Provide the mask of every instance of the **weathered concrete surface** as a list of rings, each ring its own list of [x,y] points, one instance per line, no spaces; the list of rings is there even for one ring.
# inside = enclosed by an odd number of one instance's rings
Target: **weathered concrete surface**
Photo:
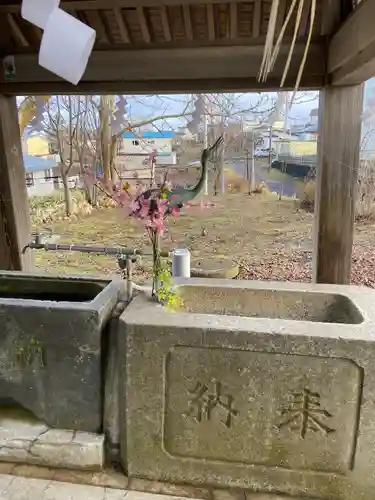
[[[102,423],[102,382],[101,365],[102,333],[117,301],[122,282],[79,277],[69,277],[33,276],[16,273],[1,272],[0,277],[0,404],[11,404],[15,401],[33,413],[51,427],[96,432],[100,430]]]
[[[0,475],[0,498],[3,500],[122,500],[126,498],[126,500],[181,500],[180,496],[156,493],[149,493],[104,487],[100,487],[77,484],[72,484],[51,480],[17,477],[10,475]],[[251,494],[245,497],[244,493],[220,491],[216,491],[213,496],[214,500],[243,500],[247,498],[250,500],[287,500],[284,495],[262,494]],[[189,499],[198,497],[188,497],[184,495],[183,498]],[[312,499],[304,498],[303,500],[314,500]],[[302,500],[295,497],[294,500]]]
[[[144,479],[133,478],[129,479],[122,473],[113,469],[104,469],[99,472],[95,472],[84,470],[78,470],[56,469],[30,465],[24,465],[0,462],[0,475],[7,474],[27,478],[41,479],[93,486],[100,486],[107,489],[111,488],[149,493],[168,496],[183,498],[192,498],[200,500],[288,500],[289,497],[272,493],[257,493],[250,491],[236,489],[219,489],[199,487],[190,485],[184,485]],[[293,500],[315,500],[307,497],[302,498],[294,497]],[[154,499],[159,500],[159,496]]]
[[[40,479],[22,478],[9,475],[2,475],[0,478],[0,498],[4,500],[121,500],[125,499],[130,500],[178,500],[178,497],[168,497],[164,495],[157,495],[146,493],[116,489],[65,483]]]
[[[194,279],[189,281],[191,288],[181,290],[186,310],[174,314],[140,296],[131,303],[120,319],[123,326],[119,332],[120,356],[122,459],[130,477],[147,477],[155,480],[226,486],[295,497],[301,496],[329,500],[373,500],[375,484],[375,391],[375,292],[366,288],[284,283],[266,283]]]
[[[8,411],[1,410],[0,415],[0,461],[34,464],[46,466],[73,469],[102,470],[104,463],[104,435],[79,431],[52,429],[25,411],[16,411],[12,409]]]

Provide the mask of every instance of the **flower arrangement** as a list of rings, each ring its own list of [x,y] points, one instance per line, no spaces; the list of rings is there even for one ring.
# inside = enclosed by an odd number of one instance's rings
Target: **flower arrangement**
[[[165,177],[161,187],[148,189],[140,188],[133,193],[128,182],[124,184],[111,182],[104,182],[103,178],[96,176],[90,169],[86,169],[85,174],[85,179],[88,184],[96,187],[103,193],[125,209],[126,216],[135,217],[143,222],[152,247],[153,275],[152,292],[152,296],[167,306],[176,307],[180,303],[175,293],[172,289],[172,282],[169,270],[162,266],[161,257],[161,248],[160,241],[165,229],[165,221],[168,216],[178,216],[181,206],[170,206],[174,199]]]
[[[126,215],[139,218],[143,221],[152,246],[153,266],[153,277],[152,296],[167,306],[176,307],[179,302],[173,289],[170,274],[162,265],[161,260],[160,239],[164,231],[164,224],[168,216],[176,216],[184,205],[191,205],[193,200],[201,193],[204,186],[208,170],[207,163],[211,161],[219,147],[223,144],[224,139],[221,135],[211,147],[204,149],[201,156],[201,174],[195,186],[191,188],[179,188],[172,190],[168,185],[166,175],[160,188],[140,189],[134,193],[131,192],[129,183],[117,184],[110,182],[105,182],[102,178],[95,176],[91,170],[86,170],[86,179],[87,183],[95,186],[118,204],[126,209]],[[156,156],[156,150],[150,154],[151,163],[154,164]],[[207,205],[201,201],[201,207]]]

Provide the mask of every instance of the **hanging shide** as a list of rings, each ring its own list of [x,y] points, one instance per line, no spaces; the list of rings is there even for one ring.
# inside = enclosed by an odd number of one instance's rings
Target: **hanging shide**
[[[300,29],[302,16],[304,8],[308,8],[308,3],[304,0],[293,0],[290,6],[275,44],[274,43],[276,25],[277,17],[282,14],[279,11],[279,0],[273,0],[271,7],[266,39],[261,66],[258,76],[258,81],[266,81],[269,74],[273,69],[280,50],[281,45],[287,28],[298,3],[298,5],[293,35],[281,80],[280,87],[284,86],[287,77],[297,38]],[[290,105],[292,105],[296,91],[298,91],[311,42],[313,30],[316,11],[316,0],[311,0],[310,12],[309,29],[306,43],[299,69]]]

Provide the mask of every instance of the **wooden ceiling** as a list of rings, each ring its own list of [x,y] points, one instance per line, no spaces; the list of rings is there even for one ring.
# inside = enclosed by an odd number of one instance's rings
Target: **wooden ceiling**
[[[97,31],[96,49],[100,50],[113,49],[155,47],[167,46],[182,47],[189,45],[214,45],[219,42],[237,41],[242,44],[264,39],[267,30],[271,4],[271,0],[256,0],[241,2],[216,2],[204,3],[191,0],[187,5],[173,0],[167,5],[151,0],[132,0],[138,6],[126,6],[121,8],[122,4],[127,5],[130,1],[92,0],[70,0],[62,2],[62,8]],[[0,12],[3,18],[0,39],[2,50],[11,53],[33,51],[37,53],[42,35],[42,31],[21,18],[19,5],[8,4],[0,7]],[[317,16],[314,25],[314,36],[318,38],[327,33],[330,27],[322,23],[322,2],[318,2]],[[306,36],[309,25],[310,2],[306,1],[301,26],[298,35],[301,40]],[[276,34],[280,31],[291,0],[283,1],[277,23]],[[285,35],[290,38],[293,34],[295,13]]]
[[[16,76],[12,81],[0,79],[0,91],[12,93],[79,92],[114,92],[122,88],[124,92],[207,91],[219,86],[223,90],[278,88],[295,25],[293,18],[285,34],[285,42],[274,70],[265,84],[258,84],[256,78],[260,66],[271,7],[271,0],[250,0],[244,1],[222,0],[106,0],[66,0],[61,2],[61,7],[97,31],[97,41],[84,77],[78,88],[64,82],[38,66],[37,59],[42,33],[40,29],[23,20],[20,14],[20,0],[3,0],[0,6],[0,57],[15,56]],[[348,0],[317,0],[317,9],[314,25],[312,42],[301,87],[318,88],[324,84],[326,68],[326,39],[340,25],[348,7]],[[296,51],[292,61],[287,87],[293,87],[302,56],[309,27],[311,0],[305,0],[301,24],[298,34]],[[281,0],[275,35],[279,33],[292,0]]]

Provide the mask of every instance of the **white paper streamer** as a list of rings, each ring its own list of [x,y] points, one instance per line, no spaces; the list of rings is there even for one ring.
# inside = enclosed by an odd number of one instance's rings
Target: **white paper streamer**
[[[94,30],[59,8],[55,8],[50,15],[46,24],[41,44],[39,56],[39,64],[46,69],[77,86],[84,73],[95,42],[96,34]]]
[[[21,8],[21,16],[28,21],[42,29],[45,29],[46,24],[49,17],[52,12],[55,8],[59,6],[61,0],[23,0]]]

